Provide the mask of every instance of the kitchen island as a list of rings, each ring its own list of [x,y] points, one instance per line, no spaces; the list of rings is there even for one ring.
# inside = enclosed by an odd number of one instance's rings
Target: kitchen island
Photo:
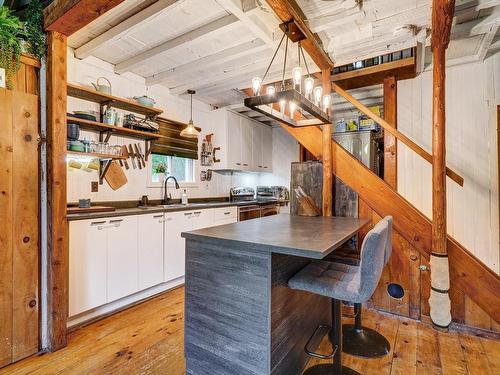
[[[289,289],[287,285],[287,280],[313,259],[323,259],[359,231],[368,221],[363,219],[331,217],[302,217],[285,214],[183,233],[186,243],[185,308],[185,344],[186,370],[188,374],[240,374],[300,374],[308,360],[303,347],[318,323],[330,323],[331,317],[330,302],[328,298]]]

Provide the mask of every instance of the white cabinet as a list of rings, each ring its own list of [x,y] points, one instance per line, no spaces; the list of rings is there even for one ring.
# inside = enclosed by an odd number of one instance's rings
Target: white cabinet
[[[138,286],[140,290],[145,289],[163,282],[164,276],[164,214],[161,213],[154,214],[142,215],[138,216]]]
[[[180,236],[182,232],[206,228],[214,225],[214,209],[199,209],[201,210],[174,212],[165,214],[165,272],[164,281],[169,281],[185,275],[185,239]]]
[[[244,117],[240,116],[241,122],[241,151],[242,169],[245,170],[250,171],[254,170],[253,161],[253,153],[252,146],[253,142],[254,122]]]
[[[107,262],[107,293],[108,301],[113,301],[138,291],[138,250],[137,241],[138,237],[137,216],[126,216],[128,217],[113,218],[109,220],[107,243],[108,241]]]
[[[229,224],[234,223],[238,221],[237,209],[236,205],[231,207],[227,207],[215,208],[214,211],[214,226]]]
[[[225,129],[220,131],[227,132],[227,144],[219,147],[226,149],[226,161],[221,156],[221,161],[224,166],[223,168],[240,170],[243,168],[242,155],[242,137],[241,116],[229,111],[225,111],[225,122],[221,125],[225,125]]]
[[[262,130],[261,134],[262,138],[262,165],[264,172],[272,172],[273,150],[273,143],[272,128],[268,126],[262,126]]]
[[[182,212],[165,213],[165,248],[164,267],[165,271],[164,276],[164,281],[169,281],[185,275],[185,241],[181,236],[182,232],[191,230],[192,221],[190,220],[194,213],[182,211]]]
[[[225,108],[212,112],[213,119],[211,120],[217,125],[214,135],[214,147],[220,147],[220,150],[216,152],[216,157],[221,161],[214,164],[213,169],[218,170],[242,170],[240,171],[270,172],[272,168],[272,128],[233,112]]]
[[[106,286],[107,264],[107,239],[106,220],[87,220],[70,222],[69,229],[69,315],[72,316],[104,304],[107,302],[107,290]]]

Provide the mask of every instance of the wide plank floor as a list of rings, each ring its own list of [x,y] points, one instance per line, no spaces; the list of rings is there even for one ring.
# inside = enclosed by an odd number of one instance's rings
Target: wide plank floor
[[[178,288],[127,310],[79,329],[70,334],[68,346],[61,351],[31,357],[19,363],[0,369],[0,374],[18,375],[23,374],[150,374],[175,375],[184,373],[183,342],[183,324],[184,288]],[[349,356],[345,356],[346,365],[364,374],[384,375],[389,374],[432,374],[455,375],[459,374],[500,375],[500,341],[456,332],[443,333],[435,330],[428,325],[408,319],[389,316],[368,309],[364,314],[364,324],[381,332],[391,342],[392,350],[388,356],[374,360],[364,360]],[[312,359],[310,366],[318,362]],[[327,340],[322,345],[326,350]]]

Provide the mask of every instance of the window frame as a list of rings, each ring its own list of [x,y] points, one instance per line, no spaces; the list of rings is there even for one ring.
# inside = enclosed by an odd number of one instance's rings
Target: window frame
[[[152,153],[148,159],[147,166],[148,173],[147,174],[147,188],[156,188],[160,187],[160,188],[164,186],[164,181],[165,177],[164,174],[161,178],[161,181],[156,181],[158,182],[153,181],[152,162],[153,164],[153,155]],[[180,187],[187,187],[185,188],[194,187],[198,187],[198,179],[197,174],[198,164],[195,159],[184,158],[191,161],[193,165],[193,181],[189,182],[185,181],[178,181]],[[168,181],[168,187],[176,185],[173,180]],[[172,156],[162,155],[168,158],[172,158]]]

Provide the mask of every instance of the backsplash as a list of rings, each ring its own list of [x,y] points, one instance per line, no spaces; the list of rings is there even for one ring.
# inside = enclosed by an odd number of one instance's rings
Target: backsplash
[[[242,173],[224,174],[214,173],[211,181],[199,181],[200,171],[208,168],[200,166],[199,161],[195,162],[195,171],[196,183],[181,184],[181,190],[169,189],[173,198],[179,199],[185,188],[189,198],[227,197],[231,186],[283,185],[288,186],[290,178],[290,162],[298,160],[298,145],[296,141],[280,128],[274,128],[273,133],[273,151],[281,158],[274,158],[273,163],[273,173]],[[73,83],[87,86],[101,76],[108,78],[111,82],[113,94],[122,97],[130,97],[146,94],[156,100],[156,107],[163,109],[167,117],[177,120],[186,122],[189,118],[189,98],[170,95],[167,88],[157,85],[146,87],[143,78],[134,74],[128,73],[121,75],[114,74],[112,65],[93,57],[80,60],[73,57],[73,51],[68,48],[68,81]],[[93,201],[101,201],[139,200],[142,195],[147,194],[152,199],[161,199],[163,195],[163,189],[148,183],[148,171],[151,167],[149,159],[146,169],[133,169],[130,162],[130,169],[125,171],[129,183],[114,192],[106,182],[98,187],[98,192],[91,192],[91,183],[98,180],[98,171],[68,168],[68,179],[67,196],[68,202],[73,203],[82,198],[89,198]],[[194,111],[193,116],[195,124],[202,128],[202,135],[214,132],[217,138],[217,124],[212,121],[211,107],[194,99]],[[73,98],[68,98],[68,112],[76,110],[98,110],[98,105]],[[121,145],[140,142],[139,140],[123,137],[113,136],[109,139],[109,144]],[[93,132],[81,131],[80,139],[98,140],[98,134]]]

